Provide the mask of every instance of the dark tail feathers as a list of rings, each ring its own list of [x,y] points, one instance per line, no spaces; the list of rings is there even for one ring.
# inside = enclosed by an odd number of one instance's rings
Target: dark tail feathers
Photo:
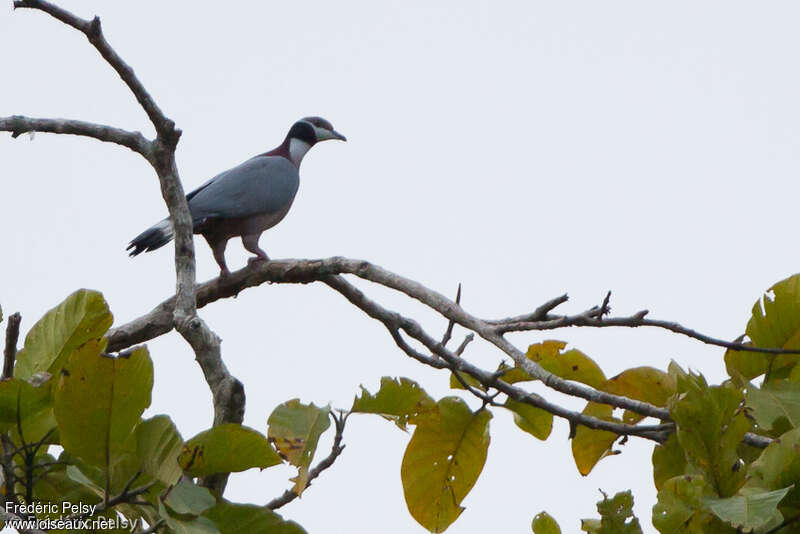
[[[168,243],[173,237],[173,232],[171,223],[169,219],[165,219],[146,230],[131,240],[126,250],[130,251],[129,256],[135,256],[143,252],[147,252],[158,249]]]

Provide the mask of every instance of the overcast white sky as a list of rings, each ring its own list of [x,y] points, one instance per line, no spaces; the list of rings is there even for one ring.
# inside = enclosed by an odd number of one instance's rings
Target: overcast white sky
[[[766,287],[798,270],[796,239],[800,132],[798,3],[587,1],[312,2],[64,1],[60,4],[85,17],[100,14],[108,40],[132,66],[166,113],[185,131],[177,154],[186,189],[279,143],[294,119],[311,114],[323,115],[350,141],[316,146],[303,162],[301,187],[288,219],[261,237],[262,248],[276,258],[342,255],[368,259],[451,295],[462,281],[464,307],[486,318],[522,313],[565,291],[572,297],[563,310],[582,311],[613,289],[612,309],[624,315],[648,307],[653,317],[676,320],[715,336],[732,339],[743,331],[753,302]],[[24,328],[78,287],[101,289],[120,324],[151,309],[174,291],[173,246],[130,260],[124,250],[129,239],[166,214],[155,177],[143,160],[125,149],[88,140],[39,134],[33,141],[0,136],[0,302],[6,312],[22,311]],[[448,394],[448,374],[421,367],[398,351],[384,329],[324,286],[262,286],[200,312],[223,339],[225,362],[247,389],[246,423],[264,432],[271,408],[290,398],[348,408],[360,383],[374,391],[382,375],[413,377],[437,398]],[[634,439],[583,479],[571,460],[566,423],[559,421],[546,444],[516,429],[508,414],[498,412],[492,423],[492,441],[484,473],[464,503],[468,508],[448,533],[527,532],[532,515],[547,509],[567,532],[578,531],[578,518],[594,516],[599,493],[632,488],[645,530],[650,532],[650,508],[655,502],[650,459],[653,444]],[[80,35],[38,12],[11,11],[9,0],[0,14],[0,113],[81,118],[151,133],[146,117],[128,91]],[[279,511],[314,533],[423,532],[406,511],[398,472],[408,436],[378,417],[351,417],[343,456],[305,495]],[[546,339],[564,339],[594,358],[609,376],[638,364],[665,368],[671,358],[719,382],[725,374],[720,351],[660,331],[601,330],[522,334],[512,339],[521,347]],[[157,371],[151,414],[169,413],[186,439],[211,424],[210,394],[189,349],[175,333],[149,343]],[[227,498],[262,504],[288,488],[291,469],[279,468],[232,476]],[[431,331],[440,333],[446,323],[404,299],[362,284],[374,298],[420,318]],[[471,361],[491,369],[502,359],[496,350],[476,341],[466,352]],[[197,240],[199,279],[218,274],[209,249]],[[232,270],[243,266],[247,256],[237,240],[226,254]]]

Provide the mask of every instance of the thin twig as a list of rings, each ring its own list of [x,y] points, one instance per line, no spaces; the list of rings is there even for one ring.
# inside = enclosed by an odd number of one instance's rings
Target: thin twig
[[[309,472],[306,488],[310,486],[312,481],[318,477],[322,472],[332,466],[335,461],[341,454],[345,447],[342,443],[343,435],[347,418],[349,417],[349,413],[341,413],[337,415],[331,412],[330,415],[334,422],[336,432],[330,454],[312,469]],[[265,505],[269,510],[275,510],[295,500],[298,496],[296,493],[290,490],[286,490],[281,496],[274,499]]]
[[[9,316],[7,320],[6,331],[4,354],[4,361],[2,375],[1,379],[7,379],[13,377],[13,372],[17,350],[17,346],[20,330],[21,316],[18,312]]]

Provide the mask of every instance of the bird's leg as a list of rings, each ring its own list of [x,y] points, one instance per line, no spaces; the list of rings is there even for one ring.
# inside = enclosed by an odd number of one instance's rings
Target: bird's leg
[[[260,234],[251,234],[249,235],[242,235],[242,241],[243,245],[246,250],[256,255],[256,256],[248,260],[248,264],[258,261],[269,261],[269,257],[267,255],[258,245],[258,241],[260,237]]]
[[[220,268],[220,277],[223,278],[229,276],[230,272],[227,267],[224,255],[228,240],[227,238],[217,239],[216,240],[212,237],[204,233],[204,236],[212,250],[214,258]]]

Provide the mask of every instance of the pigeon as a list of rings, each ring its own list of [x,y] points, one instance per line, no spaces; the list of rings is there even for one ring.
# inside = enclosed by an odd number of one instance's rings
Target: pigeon
[[[345,137],[334,129],[330,122],[320,117],[306,117],[294,123],[282,144],[272,150],[254,157],[230,169],[219,174],[186,195],[193,222],[193,233],[202,235],[206,240],[220,269],[220,276],[230,275],[224,255],[228,241],[234,237],[241,237],[244,248],[255,255],[250,261],[267,261],[270,257],[258,246],[259,238],[264,231],[276,225],[286,216],[292,205],[299,186],[299,166],[304,156],[312,146],[319,142],[333,139],[346,141]],[[127,248],[131,256],[158,249],[168,243],[174,236],[171,220],[166,217],[131,240]]]

